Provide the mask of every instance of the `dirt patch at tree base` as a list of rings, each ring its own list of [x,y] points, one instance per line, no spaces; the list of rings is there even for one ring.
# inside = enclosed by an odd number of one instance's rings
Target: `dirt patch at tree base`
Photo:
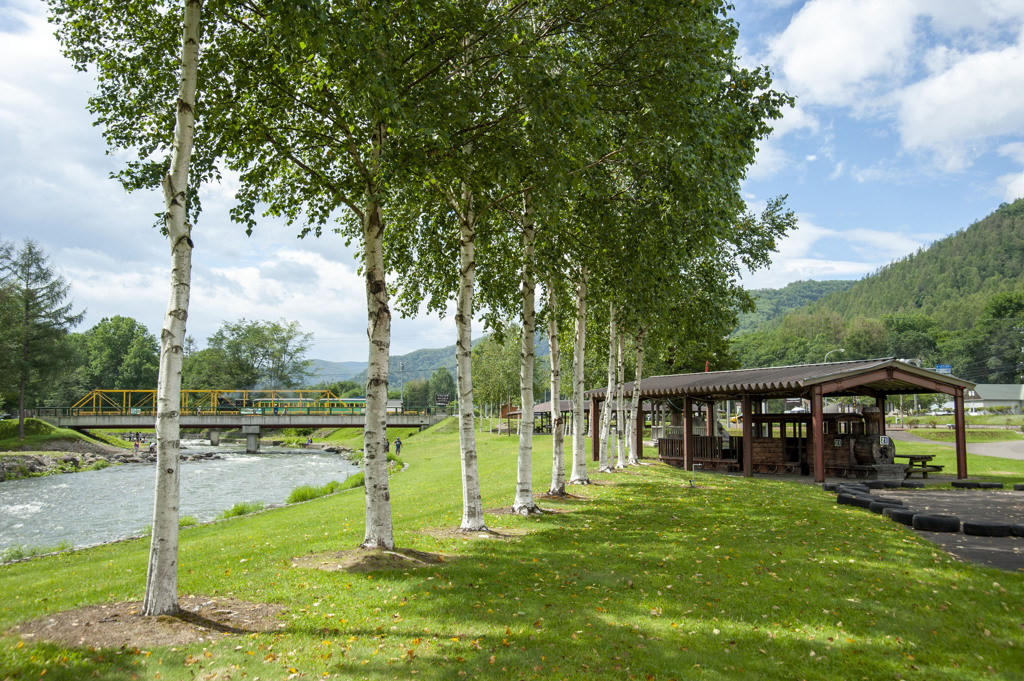
[[[571,513],[578,509],[568,508],[546,507],[537,506],[535,510],[527,515],[514,512],[512,507],[505,507],[489,509],[484,510],[484,514],[497,516],[506,515],[514,515],[522,517],[531,517],[552,514],[558,514]]]
[[[538,496],[537,498],[542,500],[558,502],[571,502],[592,501],[587,497],[585,497],[566,493],[562,495],[554,495],[549,493],[545,493]]]
[[[488,529],[476,531],[465,531],[458,528],[432,528],[421,530],[422,533],[437,539],[460,539],[464,541],[477,540],[511,540],[533,532],[535,530],[524,528],[503,528],[499,531]],[[507,513],[510,509],[505,509]]]
[[[25,642],[46,641],[73,647],[145,649],[168,646],[182,646],[199,642],[215,641],[231,636],[278,630],[286,625],[278,620],[285,607],[277,604],[252,603],[229,598],[214,598],[202,596],[188,596],[180,599],[181,613],[174,616],[143,617],[141,601],[88,606],[58,613],[14,626],[8,633],[19,635]]]
[[[437,565],[452,561],[455,557],[407,549],[354,549],[342,551],[314,554],[292,558],[292,566],[336,572],[366,573],[385,570],[405,570]]]

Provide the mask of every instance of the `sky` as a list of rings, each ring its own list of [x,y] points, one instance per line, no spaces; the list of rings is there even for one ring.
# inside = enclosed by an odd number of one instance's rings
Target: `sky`
[[[797,280],[858,279],[986,216],[1001,204],[1024,196],[1024,2],[1015,0],[736,0],[733,15],[739,26],[738,53],[743,66],[769,66],[776,88],[797,98],[760,149],[741,190],[753,211],[780,194],[798,217],[798,228],[783,240],[769,268],[743,276],[748,288],[780,287]],[[0,240],[36,239],[69,283],[76,310],[87,310],[81,331],[114,314],[133,317],[157,334],[168,300],[168,244],[152,226],[163,202],[159,193],[127,193],[109,176],[124,159],[109,154],[86,106],[94,85],[90,75],[76,72],[61,54],[39,0],[0,0],[0,149]],[[204,212],[192,235],[196,245],[188,331],[201,345],[225,319],[295,320],[316,338],[308,356],[331,361],[366,361],[366,297],[352,249],[334,234],[297,240],[294,229],[266,220],[250,238],[227,217],[234,188],[228,183],[203,190]],[[420,316],[393,322],[392,355],[454,344],[453,317]]]

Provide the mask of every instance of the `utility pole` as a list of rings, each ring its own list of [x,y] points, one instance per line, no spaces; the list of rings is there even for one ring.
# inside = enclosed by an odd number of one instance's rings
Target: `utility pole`
[[[1024,380],[1024,361],[1017,364],[1017,376],[1018,380]],[[1015,326],[1014,330],[1024,335],[1024,327]],[[1023,355],[1024,353],[1024,342],[1022,342],[1022,347],[1021,349]]]
[[[401,380],[400,393],[400,397],[402,405],[401,408],[403,414],[404,412],[404,360],[400,364],[400,372]]]

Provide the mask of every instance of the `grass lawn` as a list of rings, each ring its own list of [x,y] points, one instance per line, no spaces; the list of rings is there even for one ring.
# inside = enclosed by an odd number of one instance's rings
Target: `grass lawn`
[[[1008,487],[1015,483],[1024,483],[1024,461],[995,457],[967,454],[967,471],[969,479],[1002,482]],[[938,444],[897,442],[897,453],[910,454],[925,454],[934,456],[932,464],[944,466],[943,474],[956,475],[956,457],[954,448]]]
[[[979,443],[1013,441],[1024,439],[1024,434],[1017,431],[999,429],[995,430],[981,429],[966,429],[965,434],[967,443]],[[938,442],[955,442],[955,429],[917,429],[906,431],[922,438]]]
[[[184,594],[218,595],[286,605],[282,631],[172,649],[91,651],[0,637],[0,678],[217,679],[568,679],[915,679],[926,680],[1020,679],[1024,661],[1024,576],[957,562],[907,528],[859,508],[842,506],[815,485],[697,473],[697,488],[690,488],[688,473],[656,464],[592,477],[600,484],[569,488],[576,498],[541,505],[564,512],[527,518],[488,514],[489,526],[513,536],[506,540],[428,535],[424,530],[457,527],[462,512],[458,436],[447,426],[410,437],[402,454],[409,467],[392,478],[390,499],[398,545],[448,556],[444,565],[413,570],[355,574],[292,567],[292,556],[356,547],[363,537],[364,499],[361,489],[182,532],[178,588]],[[134,541],[0,567],[0,631],[20,621],[87,604],[142,599],[149,541]],[[515,492],[516,438],[478,433],[478,454],[485,509],[510,506]],[[544,491],[550,478],[550,437],[536,437],[534,490]]]
[[[362,428],[339,428],[325,438],[313,439],[318,443],[329,443],[341,445],[353,450],[361,450],[364,445],[364,432]],[[387,431],[387,436],[392,446],[396,437],[400,437],[404,445],[409,438],[419,432],[419,427],[407,427],[403,428],[389,427]]]

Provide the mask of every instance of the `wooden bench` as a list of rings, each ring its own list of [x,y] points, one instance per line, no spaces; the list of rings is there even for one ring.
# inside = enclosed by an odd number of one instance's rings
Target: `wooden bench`
[[[944,467],[940,465],[929,465],[925,466],[910,467],[907,472],[906,477],[908,478],[916,472],[920,472],[923,478],[927,478],[929,472],[938,473],[942,471]]]
[[[902,454],[896,453],[893,458],[896,459],[907,459],[908,463],[905,477],[909,478],[916,473],[920,473],[922,478],[926,479],[929,473],[937,473],[943,471],[943,466],[935,465],[930,463],[934,459],[934,455],[916,455]]]
[[[741,470],[741,462],[736,459],[728,459],[704,457],[694,457],[694,464],[700,464],[704,470],[723,470],[727,472],[737,472]]]

